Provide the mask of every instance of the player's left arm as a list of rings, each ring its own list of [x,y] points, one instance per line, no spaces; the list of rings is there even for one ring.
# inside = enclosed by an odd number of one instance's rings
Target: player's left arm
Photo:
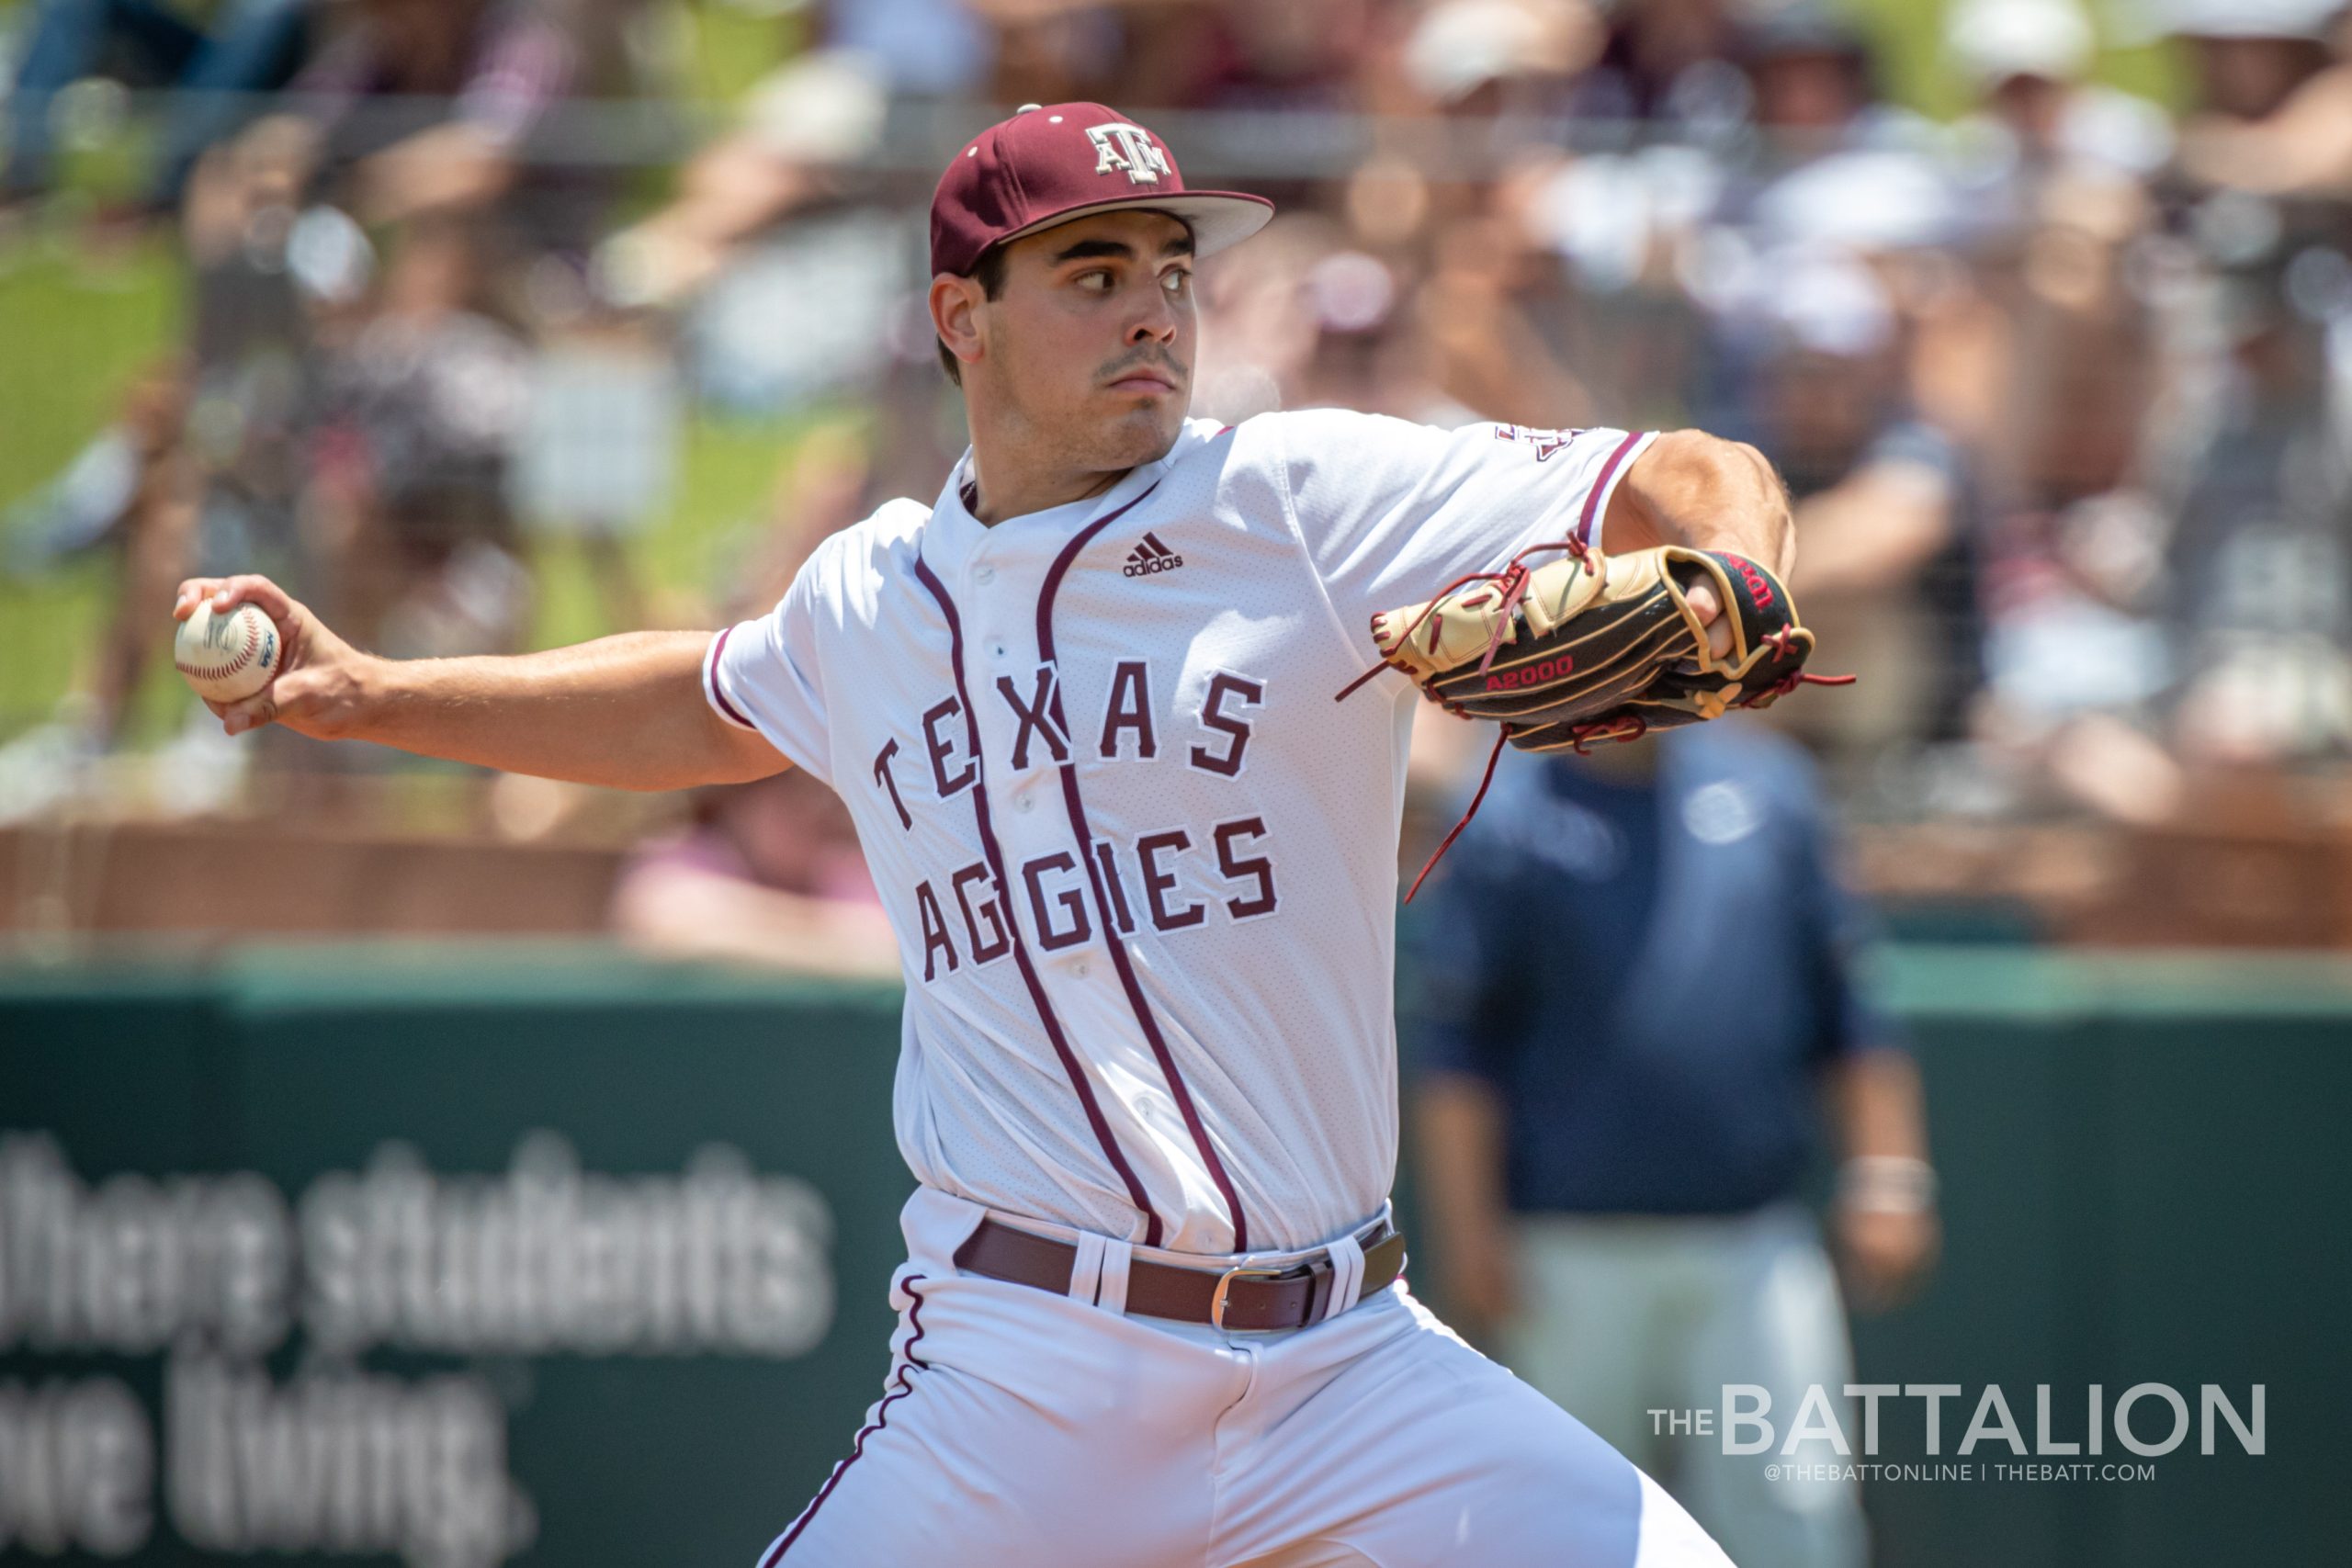
[[[1785,581],[1794,564],[1795,541],[1787,491],[1768,459],[1753,446],[1692,429],[1661,434],[1637,457],[1611,497],[1604,515],[1602,546],[1614,556],[1668,545],[1739,555],[1764,567]]]

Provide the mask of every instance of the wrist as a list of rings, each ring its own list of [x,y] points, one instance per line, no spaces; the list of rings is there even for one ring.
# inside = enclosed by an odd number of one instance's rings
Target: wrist
[[[1933,1168],[1923,1158],[1900,1156],[1859,1156],[1849,1158],[1839,1168],[1837,1188],[1838,1207],[1848,1213],[1883,1214],[1922,1214],[1934,1211],[1939,1182]]]
[[[409,684],[405,671],[410,662],[354,651],[337,675],[330,704],[336,738],[389,742]]]

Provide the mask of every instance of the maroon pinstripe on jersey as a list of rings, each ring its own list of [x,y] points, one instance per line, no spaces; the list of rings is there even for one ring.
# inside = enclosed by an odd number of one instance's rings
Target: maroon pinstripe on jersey
[[[1228,1207],[1236,1252],[1249,1250],[1247,1225],[1239,1198],[1208,1134],[1136,976],[1105,896],[1101,860],[1085,817],[1074,754],[1059,765],[1060,781],[1072,829],[1081,846],[1107,947],[1132,1010],[1159,1066],[1188,1131],[1211,1179]],[[1084,528],[1070,539],[1047,570],[1037,604],[1036,631],[1040,660],[1050,668],[1057,662],[1052,613],[1060,584],[1076,556],[1114,522],[1154,493],[1156,485]],[[1051,690],[1055,722],[1068,732],[1058,681]]]
[[[1092,1088],[1071,1048],[1029,956],[1018,918],[1008,913],[1013,908],[1011,889],[989,811],[986,784],[978,763],[981,754],[980,728],[964,675],[964,649],[960,620],[948,592],[917,554],[912,568],[922,585],[937,602],[948,624],[954,682],[967,718],[968,744],[975,762],[972,790],[977,825],[1001,907],[1008,911],[1005,924],[1017,968],[1040,1021],[1082,1107],[1087,1121],[1105,1156],[1121,1179],[1135,1207],[1147,1217],[1145,1246],[1159,1246],[1163,1233],[1160,1219],[1103,1117]]]

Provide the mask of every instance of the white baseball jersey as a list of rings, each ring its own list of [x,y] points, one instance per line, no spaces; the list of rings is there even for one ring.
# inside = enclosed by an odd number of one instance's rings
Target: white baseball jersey
[[[1604,428],[1560,433],[1481,423],[1449,432],[1344,411],[1267,414],[1233,428],[1190,421],[1167,457],[1136,469],[1100,497],[983,526],[962,502],[968,452],[931,507],[902,500],[824,542],[773,613],[718,634],[705,665],[706,695],[728,720],[756,731],[845,799],[901,948],[908,990],[894,1108],[899,1145],[922,1183],[983,1204],[1150,1246],[1205,1254],[1308,1247],[1378,1212],[1393,1180],[1398,1130],[1392,976],[1398,833],[1415,690],[1389,675],[1342,704],[1334,695],[1376,658],[1368,618],[1571,533],[1597,545],[1610,493],[1649,437]]]

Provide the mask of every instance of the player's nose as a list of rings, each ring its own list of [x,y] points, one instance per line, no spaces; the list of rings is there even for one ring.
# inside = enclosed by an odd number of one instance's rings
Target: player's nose
[[[1173,344],[1179,325],[1176,307],[1164,289],[1154,288],[1144,292],[1135,313],[1128,321],[1124,341],[1131,345],[1152,342]]]

